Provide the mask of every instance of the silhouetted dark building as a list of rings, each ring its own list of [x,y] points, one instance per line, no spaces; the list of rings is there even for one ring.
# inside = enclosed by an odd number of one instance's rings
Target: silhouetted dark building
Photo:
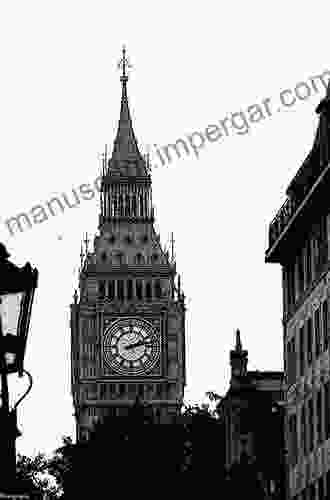
[[[230,387],[223,399],[219,403],[218,408],[222,430],[222,434],[225,438],[225,467],[232,486],[238,495],[238,488],[242,488],[241,492],[247,499],[249,487],[252,495],[261,495],[260,498],[265,498],[265,494],[273,494],[280,490],[283,479],[283,468],[281,468],[281,461],[283,441],[283,421],[281,417],[280,404],[284,399],[283,386],[283,373],[276,371],[251,371],[247,370],[248,358],[248,351],[243,349],[239,331],[237,331],[235,349],[230,352],[231,374]]]

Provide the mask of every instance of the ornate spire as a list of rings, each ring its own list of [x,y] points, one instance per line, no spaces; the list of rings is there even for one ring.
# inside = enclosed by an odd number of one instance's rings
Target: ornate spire
[[[230,355],[231,373],[232,381],[236,377],[246,375],[247,371],[248,351],[242,349],[242,344],[240,335],[240,331],[238,328],[235,333],[235,346],[234,350],[230,350]]]
[[[139,151],[132,124],[129,108],[127,93],[127,80],[128,82],[127,68],[132,68],[126,55],[125,45],[122,50],[122,57],[118,64],[118,68],[122,69],[120,80],[122,84],[122,91],[120,115],[117,133],[111,158],[109,162],[109,173],[124,176],[148,176],[145,161]]]
[[[242,352],[242,345],[240,335],[240,331],[238,328],[236,331],[236,341],[235,348],[236,352]]]

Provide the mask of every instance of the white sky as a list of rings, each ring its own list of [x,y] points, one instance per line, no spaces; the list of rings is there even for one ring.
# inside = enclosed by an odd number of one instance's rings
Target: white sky
[[[61,444],[61,436],[73,433],[73,410],[70,391],[70,348],[69,307],[77,280],[81,239],[84,232],[96,234],[98,209],[96,200],[88,201],[12,238],[2,221],[8,218],[82,184],[93,181],[98,174],[97,153],[114,140],[119,114],[121,88],[117,66],[123,42],[133,66],[128,85],[129,98],[136,136],[141,146],[169,144],[195,131],[201,131],[228,115],[270,97],[277,104],[280,92],[330,68],[328,42],[329,18],[324,1],[312,2],[210,1],[124,2],[120,9],[114,1],[19,1],[2,3],[0,10],[1,77],[0,82],[0,160],[3,180],[0,186],[0,238],[8,247],[15,262],[21,266],[28,260],[40,270],[40,283],[35,302],[25,364],[34,377],[33,390],[19,408],[19,420],[23,436],[17,440],[18,451],[29,454],[39,451],[51,451]],[[285,199],[285,189],[307,154],[313,141],[317,120],[314,109],[324,94],[319,84],[320,93],[279,112],[253,125],[246,136],[233,133],[212,144],[207,143],[198,160],[192,154],[173,161],[170,166],[156,169],[153,175],[153,197],[162,241],[166,243],[172,230],[176,241],[177,265],[188,300],[187,321],[187,400],[200,401],[207,390],[226,392],[229,375],[229,351],[233,345],[235,328],[240,328],[244,347],[249,349],[249,369],[274,370],[282,369],[281,288],[281,267],[264,263],[269,223]],[[24,391],[27,381],[19,380],[20,390]]]

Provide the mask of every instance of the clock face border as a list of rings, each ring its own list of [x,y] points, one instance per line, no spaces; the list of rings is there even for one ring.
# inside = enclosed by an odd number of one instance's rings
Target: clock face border
[[[104,323],[102,342],[102,362],[104,375],[113,378],[138,379],[145,378],[158,377],[162,377],[163,351],[162,317],[143,317],[136,315],[132,316],[121,316],[111,320],[107,319]],[[125,360],[123,348],[123,344],[130,344],[132,341],[126,342],[133,330],[138,342],[150,335],[154,335],[158,336],[156,344],[151,347],[148,356],[142,349],[136,348],[134,353],[128,353],[127,359]],[[133,361],[128,359],[133,358],[136,356],[136,366],[133,368]],[[141,361],[143,357],[148,358],[143,362]]]

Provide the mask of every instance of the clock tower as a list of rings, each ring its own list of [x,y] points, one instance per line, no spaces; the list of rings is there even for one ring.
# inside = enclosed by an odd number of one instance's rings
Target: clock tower
[[[98,232],[94,239],[94,248],[81,254],[82,262],[79,279],[79,293],[75,291],[74,302],[71,306],[71,368],[72,392],[77,428],[77,440],[88,438],[90,429],[95,422],[107,416],[125,415],[138,398],[149,406],[159,423],[172,423],[182,404],[185,381],[185,300],[176,271],[174,256],[165,251],[154,228],[154,214],[149,163],[140,153],[132,125],[127,94],[127,73],[128,61],[124,50],[120,63],[122,92],[120,115],[117,133],[111,156],[104,150],[100,192],[101,199]]]

